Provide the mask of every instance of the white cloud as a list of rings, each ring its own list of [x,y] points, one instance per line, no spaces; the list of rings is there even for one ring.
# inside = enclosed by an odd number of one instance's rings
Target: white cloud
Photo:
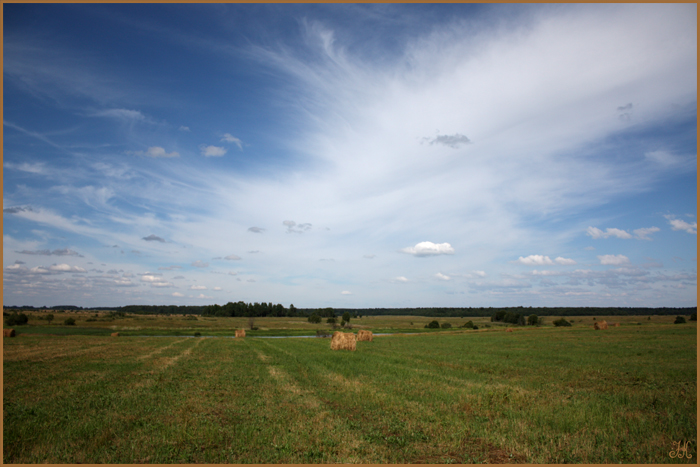
[[[377,256],[373,254],[366,254],[362,256],[364,257],[362,258],[369,259],[373,259]]]
[[[445,275],[441,273],[437,273],[436,272],[435,277],[441,280],[448,281],[451,279],[450,276]]]
[[[552,260],[547,256],[536,255],[531,255],[527,257],[520,257],[516,262],[527,265],[550,265],[554,264]]]
[[[209,146],[205,145],[200,145],[201,154],[206,157],[218,157],[222,156],[226,154],[226,149],[222,147],[218,147],[210,145]]]
[[[238,256],[234,254],[232,254],[227,256],[223,259],[228,260],[241,260],[241,257]]]
[[[205,286],[192,285],[190,288],[192,290],[207,290],[207,287]]]
[[[203,294],[201,294],[195,298],[202,299],[210,299],[210,300],[214,298],[215,297],[209,296],[207,296]]]
[[[248,231],[255,233],[261,233],[265,231],[265,229],[263,228],[253,226],[248,228]]]
[[[396,281],[403,282],[409,282],[409,281],[406,277],[402,276],[399,276],[395,278]]]
[[[156,275],[148,274],[144,275],[142,275],[140,279],[143,282],[148,282],[152,283],[153,282],[157,282],[161,281],[161,278]]]
[[[597,256],[600,261],[601,265],[618,265],[629,264],[629,258],[625,256],[620,254],[621,255],[601,255]]]
[[[106,110],[100,111],[93,114],[94,116],[115,118],[123,120],[139,121],[143,121],[147,120],[143,113],[139,111],[135,110],[121,109],[108,109]]]
[[[188,132],[190,132],[190,128],[186,126],[185,127],[184,125],[179,127],[179,131]]]
[[[218,291],[224,290],[220,287],[212,287],[214,288],[211,290]]]
[[[672,226],[672,230],[682,230],[690,234],[697,234],[697,223],[695,222],[691,224],[684,221],[680,219],[675,219],[673,215],[667,215],[663,216],[668,220],[670,225]]]
[[[296,224],[296,222],[291,220],[286,220],[282,222],[287,228],[286,233],[302,233],[311,229],[313,224],[308,223]]]
[[[226,133],[221,140],[226,142],[235,143],[242,151],[242,143],[240,139],[233,136],[229,133]]]
[[[434,138],[423,137],[423,141],[428,141],[430,145],[438,144],[446,146],[451,148],[456,149],[461,145],[471,144],[471,142],[468,137],[458,133],[453,134],[455,135],[439,135]]]
[[[634,233],[636,238],[638,239],[645,240],[650,240],[652,239],[648,236],[654,233],[659,231],[660,229],[656,227],[651,227],[649,228],[644,228],[636,229],[632,232]]]
[[[179,298],[184,297],[184,294],[178,292],[174,292],[172,295],[173,297],[177,297]]]
[[[348,291],[342,291],[341,294],[344,295],[352,295],[352,292]]]
[[[83,273],[88,272],[84,268],[77,266],[71,266],[67,264],[63,263],[64,264],[55,264],[49,267],[49,271],[60,272]]]
[[[140,153],[148,157],[159,158],[163,158],[180,157],[179,153],[176,152],[166,153],[165,149],[161,147],[149,147],[145,153],[141,152]]]
[[[454,254],[454,248],[448,243],[443,243],[437,244],[427,241],[418,243],[413,247],[404,248],[400,251],[417,256],[430,256],[448,254]]]
[[[556,263],[563,265],[574,265],[578,263],[575,260],[567,258],[559,257],[558,256],[555,260]]]
[[[630,239],[633,237],[629,233],[623,230],[615,228],[607,228],[605,232],[597,228],[589,226],[586,233],[594,239],[603,238],[607,238],[611,236],[623,239]]]
[[[209,263],[204,262],[200,260],[198,260],[191,263],[191,266],[199,268],[205,268],[209,267]]]

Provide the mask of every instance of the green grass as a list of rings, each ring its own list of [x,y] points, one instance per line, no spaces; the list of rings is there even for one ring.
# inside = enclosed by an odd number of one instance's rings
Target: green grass
[[[373,342],[358,342],[356,352],[330,352],[328,339],[232,339],[169,337],[119,337],[24,334],[4,341],[4,463],[13,463],[467,463],[679,463],[668,455],[675,441],[689,441],[693,458],[683,462],[697,463],[697,374],[696,325],[636,324],[599,332],[576,324],[570,328],[529,328],[506,334],[502,329],[375,337]]]

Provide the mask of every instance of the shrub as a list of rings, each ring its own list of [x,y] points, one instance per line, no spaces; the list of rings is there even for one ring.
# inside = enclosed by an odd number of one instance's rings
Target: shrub
[[[328,323],[326,324],[335,324],[336,322],[336,318],[334,317],[329,317],[326,322]]]
[[[693,321],[697,321],[697,313],[692,313],[690,317],[690,320]]]
[[[201,333],[197,331],[197,332],[194,333],[194,337],[200,337],[201,335]]]
[[[64,325],[75,325],[75,319],[71,317],[72,318],[66,318],[68,319],[64,320]]]
[[[560,320],[556,320],[552,323],[557,327],[562,326],[571,326],[571,323],[570,323],[563,318],[558,319]]]
[[[313,323],[320,323],[321,321],[321,317],[315,313],[314,313],[308,317],[308,322]]]
[[[440,326],[439,322],[436,320],[434,320],[425,326],[425,328],[439,328]]]
[[[18,313],[14,312],[8,316],[5,321],[8,326],[13,326],[24,325],[28,323],[28,318],[26,314],[22,313],[16,314]]]
[[[474,325],[472,329],[474,330],[478,330],[478,326]]]
[[[527,322],[527,324],[530,325],[537,325],[539,320],[537,315],[536,314],[532,314],[528,317]]]
[[[445,322],[446,323],[442,323],[441,328],[445,329],[450,328],[453,326],[449,323]]]
[[[88,318],[87,317],[86,322],[94,322],[98,320],[93,318],[92,318]]]
[[[682,324],[687,322],[683,316],[677,316],[674,322],[674,324]]]
[[[465,328],[472,329],[475,327],[472,321],[471,320],[467,322],[461,327]]]

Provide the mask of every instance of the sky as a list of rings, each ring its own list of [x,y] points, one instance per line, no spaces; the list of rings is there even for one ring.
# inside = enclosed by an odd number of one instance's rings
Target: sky
[[[3,4],[3,304],[41,306],[206,305],[240,301],[279,303],[304,308],[570,306],[697,307],[697,4],[687,4]]]

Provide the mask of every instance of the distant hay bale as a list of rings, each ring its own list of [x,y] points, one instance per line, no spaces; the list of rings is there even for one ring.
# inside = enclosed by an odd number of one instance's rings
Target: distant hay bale
[[[111,336],[114,337],[118,337],[121,335],[117,332],[113,333],[111,333]]]
[[[608,329],[608,325],[606,321],[600,321],[602,322],[598,322],[594,323],[594,329],[597,330],[604,330]]]
[[[363,330],[359,330],[357,336],[357,341],[367,341],[372,342],[373,340],[373,335],[371,331]]]
[[[351,333],[344,333],[339,331],[335,331],[332,337],[331,344],[331,350],[345,350],[356,351],[356,338],[355,334]]]
[[[3,329],[3,336],[6,337],[15,337],[15,330],[13,329]]]
[[[513,332],[513,329],[512,328],[508,328],[507,327],[506,332]]]
[[[236,330],[235,333],[235,337],[238,338],[244,338],[246,335],[245,330]]]
[[[610,323],[610,326],[613,327],[619,327],[620,325],[620,323]]]

